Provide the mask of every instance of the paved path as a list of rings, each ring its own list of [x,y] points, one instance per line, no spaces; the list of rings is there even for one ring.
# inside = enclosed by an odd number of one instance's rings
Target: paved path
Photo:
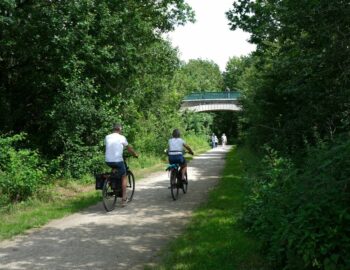
[[[165,246],[169,241],[181,233],[192,212],[199,204],[205,200],[207,193],[217,182],[223,168],[226,154],[230,147],[226,146],[225,148],[218,147],[194,158],[190,163],[188,175],[190,180],[188,192],[185,196],[181,193],[177,201],[172,200],[168,186],[168,176],[166,172],[155,173],[137,182],[134,200],[124,208],[117,207],[114,211],[106,213],[100,203],[83,211],[52,222],[40,229],[34,230],[24,236],[17,237],[10,241],[0,242],[0,269],[26,269],[30,270],[43,269],[47,270],[62,269],[66,270],[79,269],[143,269],[144,265],[157,259],[159,250]]]

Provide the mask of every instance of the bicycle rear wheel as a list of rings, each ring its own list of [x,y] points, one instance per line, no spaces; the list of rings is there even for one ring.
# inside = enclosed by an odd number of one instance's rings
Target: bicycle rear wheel
[[[172,170],[170,176],[170,185],[171,193],[173,200],[177,200],[179,192],[179,189],[177,177],[177,172],[176,170]]]
[[[135,189],[135,178],[132,172],[130,171],[128,171],[127,174],[127,178],[126,195],[129,202],[132,201]]]
[[[107,212],[112,211],[115,207],[117,200],[117,193],[112,187],[112,183],[110,177],[109,177],[105,180],[102,191],[103,203],[104,207]]]
[[[182,187],[183,193],[186,193],[188,188],[188,180],[187,171],[185,174],[185,178],[182,182]]]

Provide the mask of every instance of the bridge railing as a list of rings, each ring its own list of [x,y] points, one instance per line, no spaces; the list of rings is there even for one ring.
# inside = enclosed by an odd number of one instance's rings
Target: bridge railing
[[[225,99],[236,100],[240,97],[240,93],[236,92],[232,92],[226,91],[228,92],[200,92],[192,93],[188,95],[184,98],[184,101],[207,100],[212,100]]]

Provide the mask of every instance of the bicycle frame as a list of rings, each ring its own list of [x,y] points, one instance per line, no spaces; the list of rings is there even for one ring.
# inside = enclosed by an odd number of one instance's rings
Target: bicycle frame
[[[115,168],[112,168],[111,173],[107,174],[104,182],[102,190],[103,204],[107,212],[108,211],[112,211],[115,207],[117,199],[119,198],[122,200],[123,191],[121,177],[117,177],[112,180],[113,174],[115,174],[119,171]],[[127,197],[129,203],[133,198],[135,187],[135,178],[124,158],[124,162],[126,171],[126,191],[125,189],[126,194],[123,196]]]
[[[187,187],[188,183],[187,178],[187,173],[186,175],[186,179],[184,182],[182,179],[181,167],[180,164],[169,164],[169,165],[166,169],[168,172],[169,170],[170,185],[171,193],[173,200],[177,200],[177,199],[179,195],[179,189],[182,189],[184,194],[185,193],[187,192]]]

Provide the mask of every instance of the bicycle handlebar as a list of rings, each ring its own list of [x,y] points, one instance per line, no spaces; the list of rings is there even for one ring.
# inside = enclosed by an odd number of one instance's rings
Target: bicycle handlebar
[[[128,152],[124,152],[123,155],[123,159],[126,158],[133,157],[138,158],[138,154],[137,156],[135,156]]]

